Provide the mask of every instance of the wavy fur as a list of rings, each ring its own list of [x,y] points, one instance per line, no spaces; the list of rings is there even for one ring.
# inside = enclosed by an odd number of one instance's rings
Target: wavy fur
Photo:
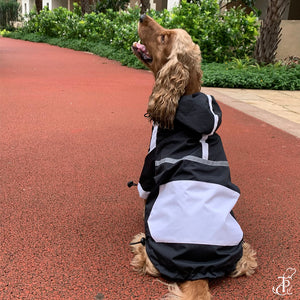
[[[182,29],[176,29],[168,30],[162,27],[147,15],[139,26],[139,34],[149,53],[153,59],[151,63],[145,61],[138,54],[137,57],[154,73],[155,79],[155,84],[149,100],[147,112],[150,119],[164,128],[172,129],[179,99],[184,95],[192,94],[200,91],[202,74],[200,63],[201,63],[201,54],[199,46],[194,43],[188,33]]]
[[[172,128],[179,99],[186,93],[186,89],[191,78],[191,70],[196,75],[198,84],[197,89],[200,90],[201,82],[200,55],[200,50],[198,46],[194,44],[189,36],[182,30],[177,30],[171,53],[167,61],[158,72],[155,80],[155,84],[152,93],[150,97],[147,111],[154,122],[158,123],[161,127],[168,128]]]

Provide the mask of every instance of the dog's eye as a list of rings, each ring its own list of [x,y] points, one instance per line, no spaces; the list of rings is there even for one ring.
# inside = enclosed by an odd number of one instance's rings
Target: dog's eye
[[[161,35],[161,41],[164,45],[165,39],[165,35]]]

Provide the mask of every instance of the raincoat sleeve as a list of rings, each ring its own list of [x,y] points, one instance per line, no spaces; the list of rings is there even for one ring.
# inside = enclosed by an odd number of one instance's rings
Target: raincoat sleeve
[[[148,198],[148,196],[153,188],[154,188],[155,184],[154,175],[155,177],[155,167],[156,145],[156,139],[158,130],[158,126],[157,125],[153,125],[152,129],[152,133],[151,137],[149,150],[144,162],[144,164],[139,181],[138,186],[138,191],[141,198],[146,199]]]
[[[142,170],[137,188],[138,188],[139,196],[144,199],[147,199],[149,195],[155,184],[154,178],[155,172],[155,149],[148,153],[148,154],[145,159],[144,165]]]

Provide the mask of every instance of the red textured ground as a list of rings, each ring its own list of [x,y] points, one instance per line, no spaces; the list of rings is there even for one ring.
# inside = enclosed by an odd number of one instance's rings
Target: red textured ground
[[[133,235],[143,230],[142,210],[143,204],[135,190],[127,188],[126,184],[129,179],[137,180],[149,144],[150,126],[143,116],[153,82],[152,75],[148,72],[130,69],[108,60],[89,54],[47,45],[0,38],[0,260],[0,299],[102,299],[101,295],[110,300],[157,299],[165,293],[166,287],[151,277],[135,274],[130,267],[131,254],[128,245]],[[242,189],[242,196],[234,212],[245,233],[245,238],[257,249],[259,264],[256,274],[252,278],[222,279],[210,283],[214,299],[281,299],[272,293],[272,286],[277,287],[281,281],[277,277],[282,276],[288,267],[296,268],[297,272],[290,282],[293,294],[285,299],[300,299],[299,241],[300,141],[294,137],[222,104],[223,114],[223,124],[220,130],[231,167],[233,181]]]

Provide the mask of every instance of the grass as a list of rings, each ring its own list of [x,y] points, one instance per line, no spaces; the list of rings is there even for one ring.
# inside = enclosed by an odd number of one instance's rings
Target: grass
[[[293,64],[290,66],[285,66],[279,63],[272,65],[260,66],[251,59],[247,58],[245,60],[235,59],[228,63],[202,63],[203,75],[203,86],[210,87],[242,88],[253,89],[293,90],[300,90],[300,65]],[[36,34],[24,34],[17,32],[5,32],[4,36],[28,41],[41,42],[81,51],[87,51],[103,57],[118,61],[127,66],[140,69],[145,67],[135,58],[130,49],[116,49],[108,45],[101,42],[88,41],[81,39],[74,39],[52,38],[43,36]]]

